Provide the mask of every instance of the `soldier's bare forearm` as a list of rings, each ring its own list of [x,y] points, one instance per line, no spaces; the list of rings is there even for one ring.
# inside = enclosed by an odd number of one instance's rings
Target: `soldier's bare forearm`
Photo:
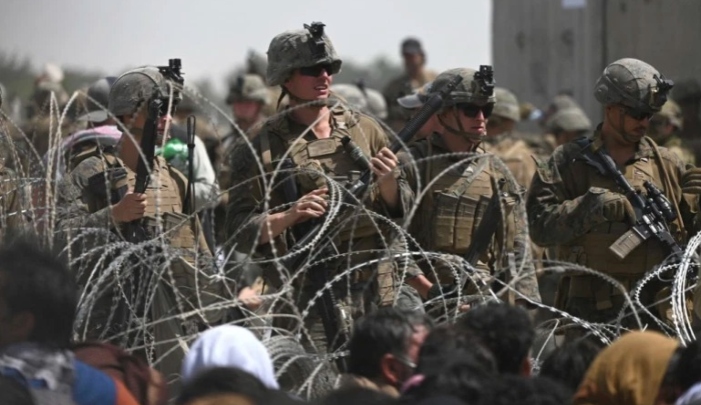
[[[296,222],[296,218],[288,211],[278,213],[270,214],[261,220],[261,231],[257,242],[261,245],[269,243],[273,239],[281,234],[288,228],[292,226]]]
[[[392,212],[394,212],[398,209],[400,204],[399,185],[396,179],[392,176],[387,176],[387,179],[383,179],[379,184],[380,195],[388,209]]]
[[[427,299],[428,293],[431,288],[433,284],[423,275],[417,275],[417,276],[410,278],[406,280],[407,284],[408,284],[417,291],[422,298]]]

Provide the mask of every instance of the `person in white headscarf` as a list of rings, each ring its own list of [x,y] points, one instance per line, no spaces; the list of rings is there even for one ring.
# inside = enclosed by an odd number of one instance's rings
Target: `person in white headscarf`
[[[251,331],[240,326],[228,325],[222,325],[208,330],[202,333],[189,351],[184,360],[181,372],[183,382],[187,382],[200,372],[206,369],[214,367],[232,367],[241,369],[260,379],[263,384],[271,389],[280,389],[275,377],[273,365],[271,358],[265,347]]]

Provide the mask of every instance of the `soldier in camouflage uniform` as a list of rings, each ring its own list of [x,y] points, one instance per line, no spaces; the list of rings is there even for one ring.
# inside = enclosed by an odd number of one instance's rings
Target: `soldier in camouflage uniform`
[[[475,266],[482,283],[465,283],[466,292],[474,293],[477,284],[484,294],[495,277],[512,286],[508,291],[496,286],[504,300],[526,304],[530,300],[540,302],[534,268],[530,259],[527,236],[522,232],[525,228],[524,190],[512,178],[503,166],[484,153],[479,146],[487,134],[486,124],[494,106],[493,84],[480,82],[473,69],[459,68],[441,73],[433,83],[431,93],[440,89],[457,75],[464,77],[462,83],[445,99],[442,109],[437,116],[442,127],[439,131],[410,145],[408,153],[403,151],[398,154],[407,178],[405,193],[422,197],[409,229],[424,250],[441,253],[441,257],[419,262],[423,272],[430,277],[429,284],[418,291],[426,298],[441,295],[441,286],[456,283],[455,270],[473,242],[474,238],[491,238],[487,250],[478,253],[479,259]],[[482,218],[486,205],[495,193],[499,193],[499,218]],[[493,235],[474,235],[482,220],[494,221],[501,219]]]
[[[267,81],[266,73],[267,71],[268,61],[265,55],[262,55],[250,49],[247,59],[247,67],[245,73],[255,75],[261,78],[265,83],[270,102],[264,105],[262,113],[265,117],[269,117],[275,114],[278,108],[285,105],[282,99],[282,94],[279,87],[270,85]]]
[[[377,120],[383,121],[387,119],[388,115],[388,107],[383,95],[379,91],[372,88],[368,88],[364,86],[359,86],[363,92],[367,101],[368,107],[368,113]]]
[[[259,76],[251,74],[245,74],[237,77],[230,87],[226,102],[231,108],[234,120],[239,129],[250,138],[254,137],[265,119],[264,108],[272,103],[268,89],[264,82]],[[238,130],[234,128],[233,133],[238,134]]]
[[[404,125],[408,118],[405,111],[397,104],[397,99],[406,95],[409,95],[436,77],[435,73],[425,69],[426,59],[426,55],[421,44],[417,39],[411,38],[407,38],[402,42],[401,49],[401,54],[404,61],[405,72],[401,75],[390,82],[382,92],[386,101],[388,109],[388,113],[387,124],[395,131],[399,131]]]
[[[397,193],[397,183],[403,181],[398,174],[396,156],[387,148],[388,139],[376,122],[366,115],[348,108],[332,98],[329,90],[332,75],[339,72],[342,62],[319,22],[302,30],[287,31],[276,36],[269,45],[268,84],[281,86],[283,93],[291,100],[289,108],[265,122],[259,134],[252,142],[256,157],[252,153],[248,144],[241,142],[235,146],[231,158],[232,176],[227,223],[232,248],[240,252],[255,252],[256,256],[270,257],[287,253],[302,233],[300,226],[323,216],[331,208],[328,197],[327,176],[334,181],[344,182],[353,174],[364,170],[344,150],[340,140],[345,136],[350,137],[368,158],[377,180],[372,185],[364,207],[359,207],[335,219],[329,232],[340,254],[355,252],[327,264],[330,277],[380,256],[378,252],[385,248],[382,222],[363,213],[365,209],[391,217],[401,217],[404,208],[410,204]],[[397,281],[393,263],[365,265],[333,283],[333,292],[341,307],[355,319],[376,306],[392,302],[391,290]],[[277,289],[294,275],[294,301],[301,311],[317,291],[306,274],[281,274],[279,269],[268,265],[264,270],[265,280]],[[324,348],[326,344],[316,304],[303,322],[317,347]],[[280,184],[283,173],[278,173],[270,188],[265,186],[284,163],[291,163],[298,195],[290,196]],[[295,330],[303,325],[284,325]],[[289,308],[276,311],[290,312]],[[263,174],[257,162],[262,163]]]
[[[75,168],[64,179],[59,190],[58,204],[60,208],[57,228],[65,232],[68,239],[89,248],[106,247],[126,237],[128,224],[138,220],[146,238],[159,246],[134,253],[134,260],[124,261],[123,268],[137,267],[142,270],[123,274],[118,284],[113,276],[99,286],[96,280],[101,274],[95,275],[90,270],[79,272],[79,278],[89,292],[99,288],[101,292],[91,311],[88,325],[84,325],[90,338],[104,338],[124,331],[130,315],[119,316],[128,308],[139,307],[138,295],[133,295],[128,303],[119,298],[128,293],[119,290],[118,285],[124,286],[125,291],[141,288],[156,288],[156,298],[145,314],[135,314],[154,320],[192,311],[211,304],[221,291],[218,284],[197,268],[211,266],[211,254],[196,216],[188,216],[184,211],[188,180],[160,156],[156,156],[145,194],[134,193],[141,138],[147,118],[146,105],[155,96],[168,102],[169,94],[168,82],[156,67],[145,67],[126,72],[115,81],[109,95],[108,111],[120,122],[120,127],[127,130],[116,149],[94,149],[77,156]],[[178,343],[173,341],[155,346],[160,368],[167,377],[178,372],[183,354]],[[151,331],[156,342],[162,342],[185,334],[183,321],[178,319],[156,324]],[[204,317],[196,316],[191,323],[200,324],[217,321],[221,314],[209,311]],[[158,144],[162,143],[163,131],[169,116],[164,116],[158,124]],[[159,251],[166,256],[152,262]],[[110,231],[97,233],[96,228]],[[162,358],[173,346],[174,351]],[[134,262],[149,263],[136,266]],[[172,261],[165,265],[166,258]],[[115,313],[115,302],[119,302]]]
[[[571,107],[558,111],[551,115],[545,125],[547,132],[553,135],[556,147],[573,141],[579,138],[589,135],[591,128],[591,122],[584,112],[578,107]]]
[[[557,94],[551,101],[547,108],[543,112],[539,119],[539,123],[541,127],[546,133],[543,135],[541,141],[543,145],[537,149],[541,149],[546,152],[538,155],[547,158],[554,150],[558,145],[558,140],[556,140],[553,134],[548,132],[548,123],[553,116],[558,112],[573,109],[583,111],[577,102],[570,95],[564,94]]]
[[[580,264],[613,277],[629,291],[645,274],[663,261],[668,254],[656,238],[650,238],[621,259],[609,249],[629,228],[636,219],[632,206],[611,175],[602,173],[585,160],[589,153],[604,148],[633,187],[644,192],[643,183],[650,180],[671,202],[679,218],[669,224],[671,234],[682,244],[694,233],[694,217],[697,213],[701,169],[687,169],[677,156],[645,135],[651,118],[665,103],[671,84],[652,66],[637,59],[621,59],[607,66],[595,87],[595,97],[604,107],[604,122],[598,126],[591,139],[583,139],[559,146],[548,161],[540,161],[529,192],[528,215],[532,239],[542,246],[555,246],[558,260]],[[615,322],[624,302],[622,292],[600,278],[584,273],[569,273],[561,281],[558,293],[558,307],[589,322]],[[664,284],[655,278],[642,290],[641,303],[649,306],[661,298]],[[624,326],[637,327],[630,315],[623,319]],[[661,305],[658,309],[664,319],[667,310]],[[657,324],[646,321],[653,328]]]
[[[521,118],[520,104],[516,96],[508,89],[497,87],[494,90],[496,101],[492,114],[487,122],[487,136],[483,144],[486,151],[495,155],[504,162],[519,185],[526,191],[529,187],[536,170],[535,162],[532,156],[536,154],[515,129]],[[530,246],[536,272],[541,277],[544,266],[543,261],[546,250],[531,242]],[[545,293],[539,288],[543,299],[545,298]]]
[[[682,140],[679,134],[683,127],[683,121],[681,110],[677,103],[672,100],[668,100],[662,107],[662,109],[652,117],[648,134],[657,144],[666,148],[674,153],[686,164],[691,165],[695,165],[695,157],[693,151],[686,141]]]
[[[0,240],[7,230],[19,227],[22,223],[22,216],[21,211],[23,203],[21,193],[20,180],[15,173],[5,166],[6,161],[10,150],[9,140],[5,125],[4,118],[0,112]],[[3,93],[0,87],[0,107],[2,107],[3,97]]]
[[[679,135],[687,144],[691,146],[694,152],[696,162],[701,162],[701,83],[695,79],[680,80],[676,85],[672,93],[673,100],[679,105],[684,125]]]
[[[224,137],[217,149],[215,164],[218,172],[218,179],[222,194],[215,212],[215,217],[221,220],[215,220],[216,240],[222,244],[226,239],[226,225],[224,219],[226,215],[226,208],[229,202],[228,193],[232,186],[232,176],[230,164],[228,158],[231,154],[231,150],[236,143],[240,141],[243,135],[252,140],[261,128],[266,118],[263,110],[271,104],[270,92],[268,87],[260,76],[251,73],[238,76],[230,86],[226,102],[231,108],[235,125],[232,125],[231,132]]]
[[[515,126],[520,120],[520,113],[518,100],[514,94],[505,88],[496,87],[495,92],[496,102],[492,113],[487,123],[487,136],[484,143],[486,151],[494,154],[504,161],[519,184],[525,189],[529,186],[535,171],[535,164],[531,156],[533,152],[514,130]]]
[[[354,84],[341,83],[343,84],[333,84],[331,87],[331,91],[333,95],[340,97],[340,100],[344,102],[348,106],[366,114],[368,114],[368,103],[366,98],[360,88]]]
[[[331,86],[331,92],[339,96],[352,107],[378,120],[384,120],[387,116],[387,107],[383,97],[378,91],[370,88],[366,88],[362,82],[351,84],[335,84]]]
[[[20,181],[16,174],[4,165],[4,159],[0,158],[0,236],[4,235],[7,230],[19,227],[22,223],[23,217],[21,213],[22,209]],[[0,140],[0,145],[3,143]]]

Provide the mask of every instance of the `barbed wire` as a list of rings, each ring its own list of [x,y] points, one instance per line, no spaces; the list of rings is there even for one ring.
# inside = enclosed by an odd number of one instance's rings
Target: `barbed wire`
[[[330,389],[339,381],[332,364],[348,354],[346,347],[330,352],[315,343],[314,332],[305,325],[324,292],[337,290],[359,273],[370,271],[383,263],[395,263],[393,304],[398,304],[402,283],[416,261],[425,261],[427,275],[439,280],[438,261],[459,284],[465,277],[473,285],[482,274],[459,256],[422,249],[411,228],[420,207],[415,202],[399,220],[374,210],[359,197],[349,204],[345,184],[327,173],[315,172],[329,187],[328,207],[318,232],[308,244],[281,251],[275,243],[269,243],[270,255],[260,255],[254,247],[242,253],[238,242],[247,223],[229,233],[226,240],[213,247],[218,257],[210,257],[171,246],[169,231],[160,220],[152,237],[140,243],[126,242],[106,226],[63,227],[62,219],[76,213],[61,205],[56,166],[63,156],[61,127],[66,119],[68,107],[82,94],[75,92],[61,112],[55,96],[50,99],[49,119],[57,129],[48,133],[50,147],[45,157],[40,155],[27,134],[4,114],[2,127],[10,156],[8,167],[15,171],[19,186],[0,195],[0,202],[12,192],[22,195],[21,213],[3,213],[2,224],[11,216],[23,216],[26,224],[48,241],[59,241],[81,286],[75,330],[75,339],[97,338],[117,342],[130,350],[144,352],[152,365],[158,366],[163,358],[189,346],[202,328],[221,323],[245,325],[257,334],[272,355],[278,379],[290,379],[295,393],[313,398]],[[701,234],[692,237],[680,259],[665,262],[646,273],[630,291],[613,277],[579,264],[544,259],[542,272],[562,275],[583,274],[596,277],[621,294],[624,304],[617,316],[605,323],[590,323],[563,310],[531,299],[516,287],[533,267],[524,196],[520,195],[515,213],[521,226],[510,267],[499,265],[492,277],[494,288],[469,294],[459,289],[455,298],[436,297],[415,306],[443,322],[455,322],[461,315],[459,304],[481,305],[509,294],[552,317],[536,325],[549,343],[566,331],[578,327],[607,345],[626,330],[624,318],[632,317],[637,328],[654,327],[687,343],[695,339],[686,298],[693,288],[687,275],[696,271]],[[220,195],[244,192],[250,181],[261,183],[263,195],[259,212],[264,216],[289,208],[292,203],[273,206],[273,194],[281,177],[309,174],[310,169],[283,169],[281,163],[268,175],[252,140],[244,135],[237,140],[251,153],[257,174],[252,178],[220,191]],[[439,177],[468,166],[473,168],[472,179],[486,170],[496,170],[515,190],[519,186],[504,162],[491,153],[455,153],[440,156],[452,162],[425,185],[417,178],[416,202],[429,194]],[[350,227],[353,234],[359,217],[368,219],[379,236],[376,248],[325,253],[324,245]],[[260,294],[261,306],[251,310],[237,296],[242,275],[250,275],[254,269],[277,273],[282,283],[274,288],[266,282]],[[645,286],[665,274],[674,274],[669,296],[662,299],[671,303],[672,326],[654,312],[661,302],[643,303],[640,293]],[[213,127],[220,122],[243,133],[230,116],[197,92],[185,86],[184,93],[194,99]],[[299,306],[299,291],[308,272],[321,267],[335,270],[332,276]],[[190,258],[191,286],[173,267]],[[165,205],[159,183],[155,183],[155,210],[158,214]],[[300,255],[308,255],[301,268],[292,270],[286,266]],[[415,172],[435,156],[410,161]],[[158,330],[177,326],[181,332],[166,337]],[[185,226],[199,213],[192,213],[170,230]],[[545,353],[545,346],[533,356],[536,369]],[[512,277],[505,281],[494,275],[511,273]],[[263,230],[259,227],[252,240],[258,240]],[[341,101],[333,101],[331,109],[342,107]],[[293,111],[289,109],[279,112],[273,119]],[[238,310],[241,316],[231,320],[233,310]],[[640,314],[655,324],[644,324]],[[279,162],[291,155],[288,149]],[[134,135],[121,128],[133,141]],[[213,128],[217,135],[224,131]]]

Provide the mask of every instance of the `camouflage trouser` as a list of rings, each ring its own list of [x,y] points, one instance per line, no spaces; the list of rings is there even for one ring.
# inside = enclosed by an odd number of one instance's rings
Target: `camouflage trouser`
[[[276,315],[272,326],[296,333],[301,332],[302,342],[310,352],[327,353],[327,339],[319,309],[323,302],[322,297],[316,296],[319,289],[318,283],[314,283],[310,273],[314,271],[327,271],[326,282],[333,280],[340,274],[344,275],[334,281],[331,290],[337,306],[333,309],[339,323],[338,328],[348,339],[354,321],[378,307],[391,296],[380,296],[380,282],[389,275],[385,273],[383,263],[366,266],[349,273],[348,269],[377,258],[377,252],[371,252],[377,245],[373,238],[363,238],[338,248],[342,251],[353,251],[353,255],[323,264],[310,268],[294,281],[294,291],[291,298],[297,308],[291,308],[286,304],[279,304],[271,310]],[[269,274],[271,269],[266,268],[264,272],[266,280],[274,279],[274,275]],[[309,313],[301,319],[297,316],[289,316],[294,313],[301,314],[309,307]]]
[[[641,327],[653,330],[661,330],[665,328],[660,323],[673,328],[674,322],[670,299],[671,288],[666,284],[658,280],[652,281],[641,290],[640,297],[640,304],[646,307],[649,313],[636,308],[641,325],[640,326],[629,305],[621,317],[621,310],[626,303],[625,297],[619,293],[609,294],[602,300],[602,296],[591,296],[587,297],[577,294],[565,297],[561,295],[567,295],[567,291],[563,291],[563,285],[569,282],[570,277],[563,277],[558,294],[558,304],[565,302],[564,310],[568,313],[589,323],[599,323],[614,326],[620,324],[622,328],[635,330]],[[584,327],[568,327],[564,336],[567,341],[573,340],[588,334],[590,330]],[[626,283],[622,283],[629,288],[634,282]],[[689,301],[686,308],[690,308]],[[592,278],[598,281],[598,278]]]
[[[344,296],[336,298],[337,305],[336,312],[339,324],[339,332],[345,335],[346,340],[348,340],[352,331],[353,323],[363,316],[375,310],[378,306],[377,292],[376,285],[363,283],[359,283],[350,286],[350,291]],[[328,352],[328,346],[327,337],[323,322],[320,315],[319,307],[321,300],[317,297],[315,303],[308,316],[304,318],[304,327],[308,334],[303,340],[303,344],[311,351],[322,353]],[[316,289],[310,288],[305,288],[299,303],[304,303],[304,307],[316,293]]]

